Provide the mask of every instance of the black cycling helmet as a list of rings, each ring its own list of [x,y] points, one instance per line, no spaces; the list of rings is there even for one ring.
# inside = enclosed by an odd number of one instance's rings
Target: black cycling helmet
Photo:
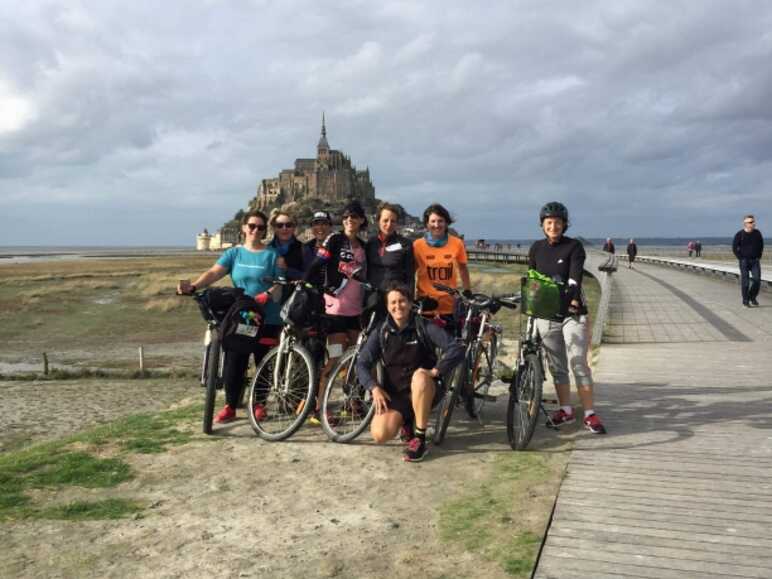
[[[564,224],[564,231],[568,229],[569,223],[569,217],[567,208],[561,202],[553,201],[545,204],[541,209],[539,214],[540,224],[543,224],[544,219],[550,217],[563,219]]]

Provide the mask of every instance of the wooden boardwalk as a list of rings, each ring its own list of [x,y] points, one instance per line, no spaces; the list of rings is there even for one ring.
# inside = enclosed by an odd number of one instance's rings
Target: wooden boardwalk
[[[603,345],[596,373],[598,410],[610,430],[607,436],[580,435],[569,464],[535,576],[540,578],[613,577],[685,578],[694,577],[772,577],[772,295],[764,291],[759,298],[762,308],[742,308],[739,287],[733,283],[653,265],[642,265],[631,271],[624,266],[614,275],[607,342]]]

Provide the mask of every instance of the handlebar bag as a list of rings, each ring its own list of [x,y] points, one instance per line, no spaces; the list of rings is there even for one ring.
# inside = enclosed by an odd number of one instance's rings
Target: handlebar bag
[[[224,350],[247,354],[253,352],[257,346],[263,324],[263,309],[254,299],[247,295],[241,295],[228,310],[220,327],[221,344]]]
[[[295,327],[304,328],[316,325],[321,315],[324,311],[324,304],[323,297],[319,291],[315,289],[298,285],[290,297],[281,308],[280,315],[283,322],[294,325]]]
[[[522,311],[529,316],[546,319],[555,319],[559,317],[561,306],[561,286],[551,278],[533,269],[529,269],[523,280],[522,297]]]

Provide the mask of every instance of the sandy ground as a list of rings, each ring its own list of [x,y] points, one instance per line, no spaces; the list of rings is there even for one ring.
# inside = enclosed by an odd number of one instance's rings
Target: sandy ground
[[[319,427],[306,426],[286,443],[267,443],[256,438],[245,418],[217,429],[213,437],[199,436],[192,442],[155,455],[131,455],[128,459],[139,476],[108,492],[110,496],[137,499],[149,507],[138,519],[82,522],[34,521],[0,524],[0,576],[5,577],[426,577],[507,577],[500,565],[439,538],[438,513],[443,504],[478,490],[492,475],[497,454],[510,453],[503,425],[504,397],[485,408],[485,427],[457,412],[444,446],[432,448],[429,458],[417,465],[401,461],[402,445],[397,441],[383,447],[374,446],[366,434],[350,446],[329,443]],[[0,442],[18,439],[20,433],[37,440],[71,432],[120,415],[169,406],[181,400],[199,400],[203,392],[190,381],[131,381],[102,384],[90,380],[88,393],[79,382],[0,382]],[[547,516],[557,490],[555,484],[530,489],[528,500]],[[562,454],[566,441],[540,427],[533,444]],[[50,497],[56,503],[87,499],[107,492],[77,488]],[[39,420],[41,409],[50,409],[48,422]],[[198,431],[198,421],[189,427]]]

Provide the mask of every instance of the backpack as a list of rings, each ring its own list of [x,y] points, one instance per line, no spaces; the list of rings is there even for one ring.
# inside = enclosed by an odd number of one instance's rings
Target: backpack
[[[253,352],[258,344],[263,324],[263,311],[261,306],[250,296],[243,294],[236,299],[227,312],[220,326],[220,336],[223,350],[232,351],[243,354],[248,354]]]

